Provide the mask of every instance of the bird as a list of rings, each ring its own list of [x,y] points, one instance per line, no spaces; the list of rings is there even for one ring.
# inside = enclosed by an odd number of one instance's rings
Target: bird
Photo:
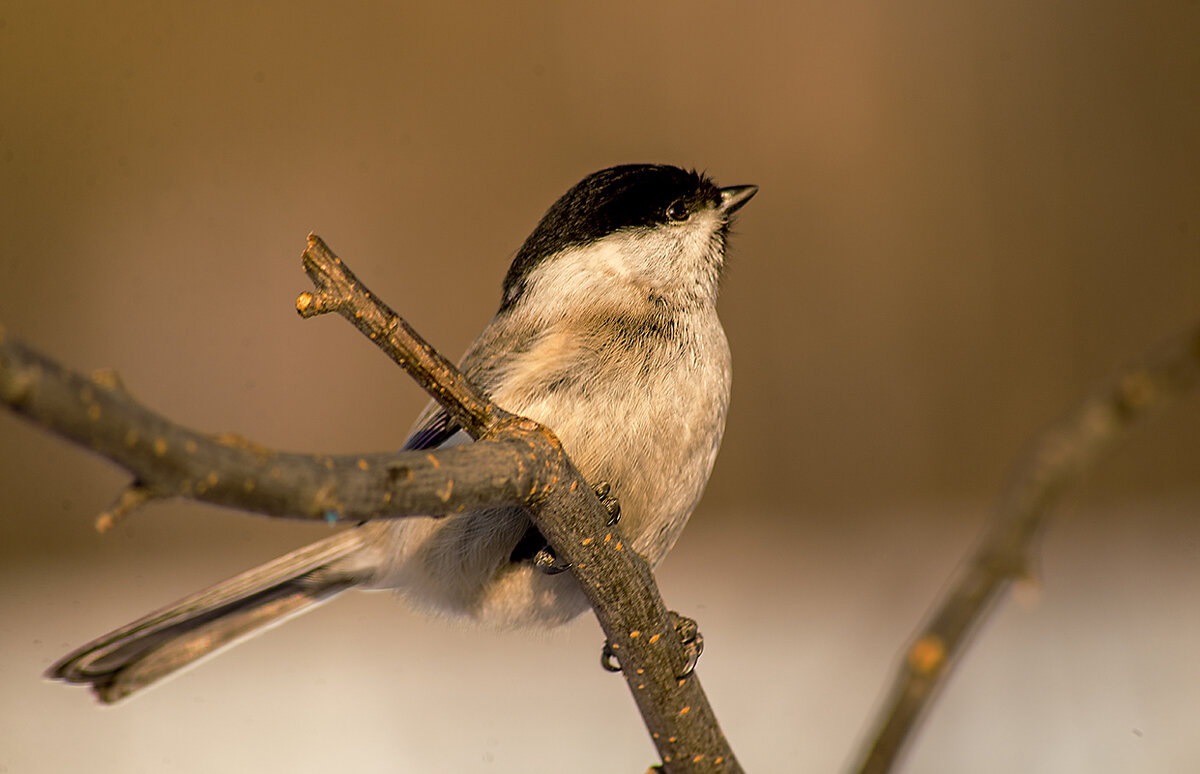
[[[504,278],[499,309],[459,362],[464,374],[501,407],[550,427],[584,477],[619,506],[621,531],[632,548],[654,567],[673,546],[706,487],[723,435],[730,395],[732,357],[716,306],[733,215],[758,192],[753,184],[719,188],[707,174],[666,164],[622,164],[591,173],[569,189],[547,211],[517,251]],[[47,678],[89,686],[101,703],[115,703],[197,662],[350,589],[392,590],[418,609],[467,618],[500,629],[558,626],[587,611],[589,604],[572,573],[556,572],[551,548],[521,508],[497,507],[440,518],[412,517],[364,522],[186,597],[83,645],[48,668]],[[435,402],[418,419],[404,450],[428,450],[472,442],[450,414]]]

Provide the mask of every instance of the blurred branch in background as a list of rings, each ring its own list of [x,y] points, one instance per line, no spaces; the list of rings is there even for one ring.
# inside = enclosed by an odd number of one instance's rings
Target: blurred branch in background
[[[319,238],[311,235],[302,260],[317,292],[300,294],[296,307],[304,318],[336,311],[376,343],[454,416],[479,443],[454,448],[403,453],[337,456],[284,454],[230,434],[209,436],[189,430],[147,409],[130,395],[112,371],[83,377],[0,333],[0,403],[61,436],[101,454],[130,471],[135,479],[96,523],[101,530],[149,500],[182,497],[276,516],[341,522],[419,514],[438,515],[497,505],[520,505],[580,582],[608,639],[604,653],[616,657],[667,772],[740,771],[680,640],[688,620],[666,610],[648,564],[625,545],[609,514],[548,429],[503,410],[484,395],[398,316],[364,287]]]
[[[860,774],[883,774],[893,769],[928,709],[983,622],[1013,581],[1029,575],[1036,538],[1043,532],[1059,499],[1105,452],[1115,447],[1134,427],[1194,391],[1200,381],[1200,324],[1154,351],[1141,362],[1121,372],[1036,436],[1018,463],[995,516],[977,547],[924,627],[905,650],[888,699],[874,725],[873,740],[857,770]]]

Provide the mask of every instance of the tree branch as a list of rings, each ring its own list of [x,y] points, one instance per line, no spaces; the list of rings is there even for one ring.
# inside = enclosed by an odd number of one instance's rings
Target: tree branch
[[[1134,427],[1200,386],[1200,326],[1196,326],[1102,386],[1038,435],[1021,458],[991,525],[986,529],[975,552],[958,574],[947,594],[908,647],[893,682],[889,698],[876,721],[873,741],[856,770],[861,774],[883,774],[893,769],[923,716],[982,623],[1014,580],[1029,574],[1034,546],[1062,495],[1092,467],[1098,457],[1116,446]]]
[[[97,521],[101,529],[148,500],[179,497],[280,517],[356,522],[381,516],[440,515],[491,506],[524,504],[537,485],[530,441],[510,435],[473,444],[432,451],[331,456],[288,453],[266,448],[233,434],[206,435],[174,423],[138,402],[111,372],[100,371],[89,378],[69,370],[15,340],[0,336],[0,402],[53,432],[97,452],[130,471],[135,481]]]
[[[135,479],[97,523],[103,528],[142,503],[158,498],[183,497],[269,515],[334,521],[421,514],[445,514],[499,505],[523,505],[560,560],[566,561],[591,602],[668,772],[741,771],[695,674],[683,677],[685,659],[674,617],[664,605],[648,565],[630,549],[593,492],[549,429],[500,409],[363,286],[319,238],[311,235],[302,260],[317,292],[300,294],[296,308],[305,317],[333,311],[342,315],[400,364],[479,441],[473,444],[429,451],[335,456],[293,454],[267,449],[235,435],[206,435],[181,427],[138,403],[111,372],[99,372],[90,378],[74,373],[0,333],[0,401],[18,413],[128,469]]]

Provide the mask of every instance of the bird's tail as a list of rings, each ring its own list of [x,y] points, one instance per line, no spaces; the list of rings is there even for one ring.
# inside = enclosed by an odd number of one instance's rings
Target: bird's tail
[[[302,612],[358,583],[354,573],[339,570],[336,562],[362,547],[366,530],[352,529],[317,542],[189,596],[92,641],[57,662],[47,672],[48,678],[89,685],[102,703],[114,703],[222,649],[251,636],[288,617]]]

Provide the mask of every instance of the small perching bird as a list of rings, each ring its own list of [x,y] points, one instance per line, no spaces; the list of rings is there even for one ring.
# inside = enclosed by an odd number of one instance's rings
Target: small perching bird
[[[731,216],[757,192],[756,186],[717,187],[707,176],[668,165],[614,166],[588,176],[564,194],[547,212],[519,250],[505,278],[500,309],[460,361],[463,372],[502,407],[550,427],[587,481],[604,483],[620,504],[622,534],[653,567],[677,540],[707,482],[723,433],[730,389],[730,351],[715,309]],[[571,573],[552,573],[551,550],[521,508],[495,508],[442,518],[415,517],[372,521],[341,532],[188,597],[88,643],[50,668],[48,677],[90,685],[103,703],[116,701],[221,649],[350,588],[395,589],[417,606],[460,615],[499,627],[558,626],[588,609],[587,601]],[[422,416],[404,449],[428,449],[471,441],[446,412],[434,403]]]

